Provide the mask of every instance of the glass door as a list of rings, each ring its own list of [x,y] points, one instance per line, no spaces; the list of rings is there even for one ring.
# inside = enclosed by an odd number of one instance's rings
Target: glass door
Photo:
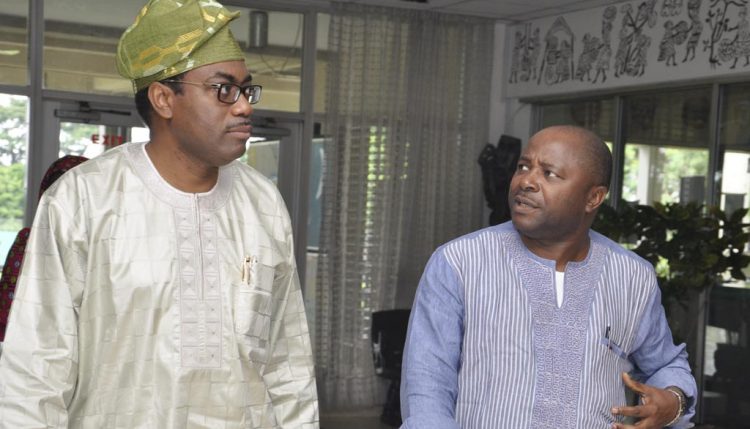
[[[88,102],[80,101],[76,102],[62,102],[53,110],[57,129],[58,157],[69,155],[83,156],[91,159],[110,149],[130,141],[147,141],[149,137],[149,131],[141,123],[140,119],[134,109],[127,107],[122,107],[94,105]]]
[[[143,125],[130,99],[124,98],[113,98],[111,102],[100,102],[77,100],[45,99],[42,103],[43,128],[36,138],[41,138],[41,142],[32,142],[33,154],[31,154],[27,177],[27,194],[34,198],[27,198],[25,214],[25,224],[30,225],[35,214],[38,200],[36,197],[39,191],[42,178],[51,164],[61,157],[67,155],[77,155],[92,158],[117,145],[140,138],[148,139],[148,131]]]

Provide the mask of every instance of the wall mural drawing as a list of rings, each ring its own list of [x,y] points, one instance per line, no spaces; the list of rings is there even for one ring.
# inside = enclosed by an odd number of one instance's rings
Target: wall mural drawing
[[[703,29],[703,24],[700,15],[700,9],[702,0],[688,0],[687,11],[689,20],[691,21],[685,56],[681,62],[684,62],[695,59],[695,49],[700,39]]]
[[[679,78],[716,70],[721,73],[750,69],[750,0],[629,0],[584,12],[529,21],[512,29],[513,41],[508,83],[514,88],[534,92],[543,87],[556,87],[553,92],[580,89],[582,84],[595,84],[601,88],[633,83],[633,78],[647,82],[668,80],[672,74]],[[694,62],[692,67],[679,65]]]
[[[678,15],[682,13],[683,0],[663,0],[661,12],[661,17],[673,17]]]
[[[706,21],[711,31],[708,39],[703,40],[704,51],[709,51],[709,62],[712,68],[727,62],[735,60],[730,68],[735,67],[739,58],[744,56],[746,61],[745,66],[747,66],[750,55],[750,32],[747,19],[747,6],[748,0],[711,0]],[[734,26],[730,26],[730,17],[735,14],[730,12],[730,6],[737,9],[738,23]]]
[[[743,67],[747,66],[750,62],[750,24],[747,18],[747,7],[745,6],[740,8],[738,16],[739,21],[736,27],[736,34],[733,43],[734,47],[733,51],[734,63],[730,68],[734,69],[737,64],[737,62],[740,57],[744,57],[745,61]]]
[[[676,57],[676,47],[683,44],[688,38],[690,26],[685,20],[681,21],[675,24],[670,20],[665,20],[664,27],[665,30],[663,38],[659,46],[659,53],[657,61],[664,61],[667,66],[677,66]]]
[[[583,50],[579,57],[575,77],[581,81],[585,79],[590,82],[596,83],[599,77],[602,77],[601,83],[606,81],[607,75],[610,65],[611,56],[612,52],[611,47],[611,33],[613,26],[613,22],[617,14],[617,10],[615,6],[609,6],[603,11],[602,22],[602,38],[600,39],[588,33],[585,34],[582,41],[583,45]],[[592,68],[596,70],[592,81],[591,72]]]
[[[520,30],[516,31],[512,56],[511,72],[510,74],[509,83],[515,83],[519,81],[525,82],[536,79],[536,65],[541,45],[539,35],[540,31],[538,27],[530,32],[531,24],[526,24],[523,31]]]
[[[537,85],[543,78],[546,84],[551,85],[567,81],[573,77],[574,66],[573,59],[573,55],[575,36],[563,17],[557,17],[545,36],[545,48],[537,80]]]
[[[655,11],[656,0],[647,0],[640,3],[634,17],[632,5],[628,2],[621,7],[622,17],[622,27],[619,34],[619,43],[616,55],[614,74],[617,78],[621,75],[640,76],[644,74],[647,63],[647,53],[651,43],[651,37],[644,30],[644,25],[653,28],[656,24],[658,15]]]

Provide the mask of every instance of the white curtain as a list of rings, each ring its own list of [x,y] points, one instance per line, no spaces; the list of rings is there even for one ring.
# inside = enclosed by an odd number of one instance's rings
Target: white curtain
[[[410,307],[418,279],[431,252],[447,240],[481,227],[484,201],[477,157],[487,142],[490,80],[492,69],[494,23],[490,20],[429,12],[376,7],[347,3],[333,3],[329,33],[328,87],[324,133],[330,137],[325,148],[323,213],[317,283],[315,345],[321,405],[326,410],[372,406],[385,400],[384,382],[375,376],[369,335],[372,311]]]

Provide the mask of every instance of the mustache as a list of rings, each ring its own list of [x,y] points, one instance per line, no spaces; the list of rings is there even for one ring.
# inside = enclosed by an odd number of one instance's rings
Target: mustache
[[[243,120],[231,123],[225,127],[225,130],[230,130],[239,127],[247,126],[251,126],[252,125],[252,121],[248,119],[249,120]]]

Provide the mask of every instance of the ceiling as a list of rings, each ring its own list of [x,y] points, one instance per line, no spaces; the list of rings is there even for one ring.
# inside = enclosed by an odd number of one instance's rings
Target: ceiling
[[[593,8],[621,2],[623,0],[425,0],[343,0],[347,2],[359,3],[382,6],[401,7],[437,11],[441,12],[480,16],[496,19],[505,22],[517,22]]]

